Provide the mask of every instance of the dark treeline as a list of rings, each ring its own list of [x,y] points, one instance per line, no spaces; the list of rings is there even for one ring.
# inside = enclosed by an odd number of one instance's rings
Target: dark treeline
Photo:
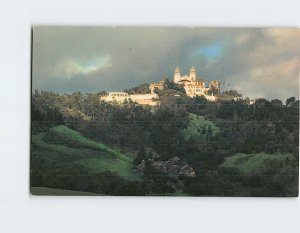
[[[185,161],[195,170],[196,177],[180,177],[180,183],[183,191],[190,195],[245,196],[297,196],[298,171],[299,100],[292,97],[283,102],[277,99],[272,100],[260,99],[253,104],[249,104],[249,99],[244,99],[210,102],[201,97],[190,98],[185,95],[182,88],[172,82],[167,82],[165,90],[158,92],[161,102],[159,106],[153,107],[138,105],[132,102],[128,102],[121,105],[114,103],[107,103],[99,100],[101,93],[93,94],[74,93],[61,95],[43,91],[35,91],[32,95],[32,133],[46,131],[57,125],[65,125],[79,132],[86,137],[130,153],[134,155],[134,163],[137,167],[143,160],[153,159],[166,160],[176,156]],[[270,154],[281,153],[293,153],[295,160],[280,164],[269,162],[259,176],[254,176],[243,174],[237,169],[220,167],[226,158],[237,153],[253,154],[261,152]],[[189,126],[189,117],[191,113],[199,116],[203,116],[220,128],[219,132],[213,135],[211,128],[203,130],[203,137],[185,139],[181,132]],[[144,172],[145,179],[144,183],[139,185],[138,195],[143,195],[154,191],[146,185],[152,182],[156,184],[158,194],[175,192],[176,188],[159,178],[153,178],[153,169],[149,169]],[[142,93],[147,90],[143,84],[140,89],[127,90],[133,93]],[[42,175],[38,173],[39,179],[35,182],[42,182]],[[232,91],[234,96],[239,96],[238,92]],[[84,191],[95,191],[85,187]],[[119,182],[116,178],[115,183]],[[77,189],[81,187],[77,185]]]

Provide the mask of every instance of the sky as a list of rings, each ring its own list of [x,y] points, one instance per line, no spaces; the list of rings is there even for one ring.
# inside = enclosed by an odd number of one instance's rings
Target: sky
[[[182,75],[187,74],[193,65],[196,69],[198,77],[208,81],[217,80],[225,83],[221,89],[226,90],[235,89],[246,97],[255,98],[279,99],[284,100],[292,96],[299,97],[300,43],[300,29],[284,28],[208,28],[186,27],[70,27],[35,26],[33,30],[32,55],[32,88],[60,93],[68,93],[78,91],[86,93],[93,93],[103,91],[121,91],[145,83],[157,82],[165,78],[173,79],[175,68],[180,67]]]

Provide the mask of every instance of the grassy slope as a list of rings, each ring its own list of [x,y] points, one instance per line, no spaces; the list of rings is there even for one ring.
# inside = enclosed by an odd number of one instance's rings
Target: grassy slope
[[[211,121],[210,120],[206,120],[203,116],[199,116],[195,114],[190,113],[189,118],[190,118],[190,122],[189,123],[188,128],[183,130],[183,134],[185,139],[187,140],[191,138],[200,138],[205,137],[206,134],[202,134],[202,130],[205,128],[207,133],[207,131],[209,127],[210,126],[212,130],[212,134],[214,135],[221,130]]]
[[[116,156],[125,161],[131,162],[130,158],[123,154],[117,150],[109,147],[104,144],[96,142],[92,140],[88,139],[83,136],[78,132],[71,129],[63,125],[58,126],[54,127],[50,130],[50,132],[58,134],[61,136],[68,138],[70,140],[75,142],[79,144],[79,145],[86,146],[89,148],[99,150],[106,152],[111,155]]]
[[[34,159],[41,159],[43,162],[43,166],[48,166],[45,169],[59,165],[59,167],[67,166],[69,167],[73,165],[79,164],[89,169],[89,171],[96,173],[107,171],[109,171],[128,180],[139,180],[140,178],[138,173],[133,170],[133,166],[130,158],[116,150],[105,145],[91,140],[84,137],[79,133],[64,126],[56,126],[51,129],[51,132],[67,138],[68,140],[76,142],[76,147],[72,147],[62,144],[45,142],[42,138],[46,135],[43,132],[32,136],[32,154]]]
[[[294,158],[291,153],[290,155],[289,153],[285,154],[269,154],[261,152],[262,153],[250,154],[236,154],[232,156],[226,158],[224,163],[220,166],[230,168],[236,168],[243,172],[247,174],[256,173],[261,171],[264,170],[266,161],[271,160],[277,162],[279,165],[284,163],[286,159],[293,160],[294,160]]]

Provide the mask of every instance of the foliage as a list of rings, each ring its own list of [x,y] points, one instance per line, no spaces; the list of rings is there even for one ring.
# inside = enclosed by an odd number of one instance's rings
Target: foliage
[[[219,128],[211,121],[210,120],[206,120],[203,116],[199,116],[195,114],[190,113],[189,116],[189,123],[187,128],[185,129],[183,129],[182,134],[183,133],[185,140],[193,139],[195,140],[199,138],[203,138],[215,136],[215,134],[219,132]]]
[[[60,144],[55,144],[44,141],[43,138],[45,133],[40,133],[32,136],[31,159],[31,185],[34,187],[45,187],[69,190],[74,190],[102,194],[127,195],[143,195],[144,191],[142,190],[138,191],[138,187],[141,187],[140,176],[133,168],[132,163],[111,155],[101,150],[94,148],[93,149],[84,147],[77,145],[77,147],[70,147],[63,142]],[[129,185],[132,190],[128,190],[123,193],[118,189],[121,187],[125,187]]]
[[[129,94],[148,94],[150,93],[149,84],[147,83],[143,83],[145,84],[142,84],[136,87],[130,89],[126,89],[123,91]]]
[[[255,154],[236,154],[232,156],[225,158],[225,162],[221,165],[222,167],[231,168],[236,168],[240,171],[247,174],[255,174],[260,173],[266,170],[268,161],[272,161],[274,163],[273,165],[273,169],[279,169],[284,166],[285,162],[295,162],[295,159],[292,154],[289,153],[285,154],[278,154],[257,153]]]
[[[32,186],[81,191],[101,194],[124,195],[159,195],[184,193],[190,195],[245,196],[297,196],[299,149],[299,101],[294,97],[287,99],[284,106],[281,100],[258,99],[251,105],[249,99],[232,99],[240,94],[233,92],[216,94],[224,97],[215,102],[208,102],[202,97],[190,98],[186,96],[183,87],[165,79],[163,91],[157,91],[160,98],[160,105],[155,107],[143,106],[130,102],[122,104],[111,104],[99,100],[101,93],[91,94],[75,93],[62,95],[43,91],[35,91],[32,95],[32,137],[31,152]],[[155,160],[167,160],[176,156],[189,164],[195,171],[197,177],[182,177],[175,179],[153,168],[147,162],[142,175],[137,170],[142,161]],[[146,89],[146,85],[131,90],[137,93]],[[252,175],[252,171],[259,172],[260,176]]]
[[[234,90],[230,90],[228,91],[224,91],[223,94],[233,97],[241,97],[243,96],[239,93],[237,92],[239,91]]]
[[[109,147],[104,144],[95,142],[95,141],[88,139],[84,137],[79,133],[63,125],[59,125],[61,126],[56,126],[50,129],[48,133],[45,135],[44,140],[60,144],[68,145],[74,147],[95,149],[96,150],[100,150],[105,152],[113,156],[115,156],[125,161],[130,161],[129,157],[121,153],[117,150]]]

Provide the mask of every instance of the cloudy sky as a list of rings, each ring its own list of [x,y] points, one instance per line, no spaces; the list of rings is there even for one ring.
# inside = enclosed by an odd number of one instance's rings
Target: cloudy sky
[[[207,80],[217,80],[228,83],[224,89],[234,89],[251,98],[262,97],[270,99],[277,98],[284,100],[291,96],[299,97],[300,43],[300,29],[275,29],[209,28],[143,27],[33,27],[33,56],[32,83],[33,89],[47,90],[62,93],[78,91],[85,92],[93,92],[119,90],[136,86],[143,83],[155,82],[166,78],[173,79],[174,71],[177,66],[181,68],[182,74],[187,74],[192,65],[197,69],[197,76]]]

